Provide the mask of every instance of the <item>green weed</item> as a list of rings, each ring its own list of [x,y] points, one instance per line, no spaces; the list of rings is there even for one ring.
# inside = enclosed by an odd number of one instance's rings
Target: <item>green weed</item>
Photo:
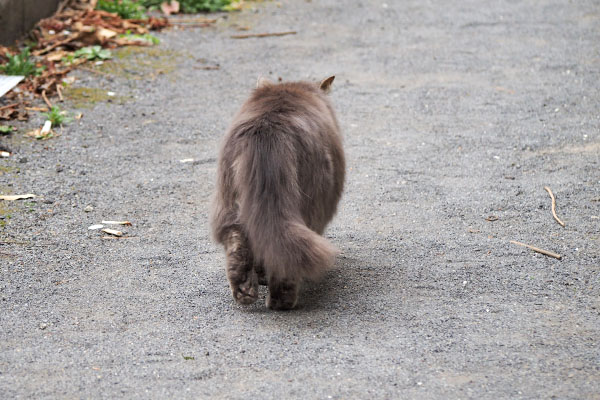
[[[9,134],[15,131],[16,129],[15,127],[8,125],[0,125],[0,134]]]
[[[213,12],[222,11],[226,11],[233,1],[231,0],[179,0],[180,8],[181,12],[186,13]],[[161,3],[166,0],[141,0],[142,5],[148,8],[155,8],[159,7]]]
[[[110,50],[104,49],[100,45],[90,46],[82,48],[74,52],[74,58],[85,58],[88,60],[106,60],[112,58],[112,54]]]
[[[3,65],[0,65],[0,71],[1,71],[8,75],[20,75],[25,76],[36,75],[40,75],[44,68],[45,67],[36,67],[34,62],[30,61],[30,51],[28,47],[25,47],[20,54],[12,55],[5,53],[5,55],[8,59],[7,63]]]
[[[96,9],[118,14],[121,18],[126,19],[144,19],[148,17],[145,14],[145,7],[141,4],[133,0],[99,0],[97,4]]]
[[[150,44],[156,45],[160,43],[160,40],[156,37],[150,34],[133,34],[129,31],[125,34],[118,35],[122,38],[124,38],[131,41],[142,41],[146,42]]]
[[[73,120],[69,117],[67,111],[63,111],[57,106],[53,106],[50,111],[50,112],[41,114],[51,121],[52,127],[59,126],[67,123]]]

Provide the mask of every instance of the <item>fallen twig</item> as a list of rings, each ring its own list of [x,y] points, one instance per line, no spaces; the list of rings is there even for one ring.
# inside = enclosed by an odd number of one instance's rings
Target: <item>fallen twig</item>
[[[275,36],[278,36],[293,35],[298,33],[295,31],[287,31],[285,32],[261,33],[253,34],[249,34],[233,35],[230,37],[236,39],[255,38],[253,37],[259,38]]]
[[[183,23],[197,23],[195,24],[205,23],[207,24],[214,23],[218,20],[216,19],[196,18],[172,18],[167,21],[172,24]]]
[[[510,243],[529,248],[530,249],[534,251],[550,257],[552,257],[561,260],[562,256],[556,253],[538,248],[533,246],[516,241],[511,240]]]
[[[29,242],[13,240],[2,240],[1,242],[0,240],[0,244],[13,244],[26,245],[30,245],[31,243]]]
[[[76,32],[78,33],[72,34],[70,36],[63,40],[58,41],[51,45],[36,51],[32,52],[32,55],[37,56],[39,56],[45,54],[58,47],[73,41],[80,38],[82,36],[82,32]]]
[[[107,221],[103,220],[102,223],[102,224],[113,225],[119,225],[132,226],[132,223],[129,221]]]
[[[46,95],[46,90],[43,90],[41,94],[44,101],[48,106],[51,110],[52,109],[52,105],[48,99]]]
[[[544,188],[549,194],[551,198],[552,203],[551,208],[552,206],[552,213],[554,218],[560,225],[564,227],[565,225],[558,217],[556,213],[556,202],[555,197],[552,192],[550,188],[547,186],[544,187]]]
[[[70,1],[71,0],[62,0],[59,4],[57,9],[56,14],[60,14],[63,11]]]
[[[203,70],[219,70],[220,68],[220,66],[219,65],[215,65],[213,66],[198,66],[194,67],[194,69]]]
[[[62,103],[64,100],[64,98],[62,94],[62,90],[60,85],[58,82],[56,85],[56,90],[59,98]]]
[[[14,104],[11,104],[0,107],[0,111],[7,109],[13,108],[18,106],[20,104],[16,103],[12,103]]]
[[[95,69],[82,66],[79,66],[79,69],[83,70],[97,74],[105,76],[110,76],[110,74],[100,71]]]

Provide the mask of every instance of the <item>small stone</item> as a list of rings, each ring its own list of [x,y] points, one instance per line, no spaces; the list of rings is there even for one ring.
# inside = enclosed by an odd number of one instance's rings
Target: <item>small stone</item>
[[[50,199],[45,199],[44,198],[43,203],[48,204],[53,204],[54,202],[54,200]]]
[[[23,157],[19,159],[19,163],[27,163],[28,161],[29,160],[25,157]]]
[[[48,325],[46,323],[42,323],[39,325],[39,329],[44,330],[46,329]]]
[[[84,210],[86,212],[90,212],[94,210],[94,209],[95,208],[90,205],[89,205],[85,207]]]

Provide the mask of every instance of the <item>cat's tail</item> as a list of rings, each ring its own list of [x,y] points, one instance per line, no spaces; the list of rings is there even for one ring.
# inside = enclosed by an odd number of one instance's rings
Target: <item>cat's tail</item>
[[[255,133],[245,136],[242,141],[244,149],[240,153],[239,164],[234,166],[234,174],[239,197],[239,219],[246,231],[251,249],[255,260],[263,265],[267,277],[283,280],[315,279],[333,265],[338,250],[323,237],[306,226],[301,214],[302,203],[308,201],[301,196],[306,196],[300,188],[297,164],[297,154],[294,145],[280,135]]]

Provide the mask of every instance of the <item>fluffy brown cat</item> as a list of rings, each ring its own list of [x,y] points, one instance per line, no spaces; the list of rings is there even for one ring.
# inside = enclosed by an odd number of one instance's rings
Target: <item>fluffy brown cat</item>
[[[269,292],[266,303],[270,309],[291,309],[296,306],[299,286],[303,279],[315,279],[333,264],[337,250],[320,235],[335,213],[343,188],[345,173],[345,162],[340,131],[332,106],[326,95],[334,79],[333,75],[318,84],[306,82],[297,82],[274,84],[262,78],[253,93],[240,109],[224,138],[218,164],[217,190],[212,209],[211,222],[214,238],[225,247],[226,255],[226,270],[234,299],[240,304],[252,304],[258,299],[258,284],[268,284]]]

